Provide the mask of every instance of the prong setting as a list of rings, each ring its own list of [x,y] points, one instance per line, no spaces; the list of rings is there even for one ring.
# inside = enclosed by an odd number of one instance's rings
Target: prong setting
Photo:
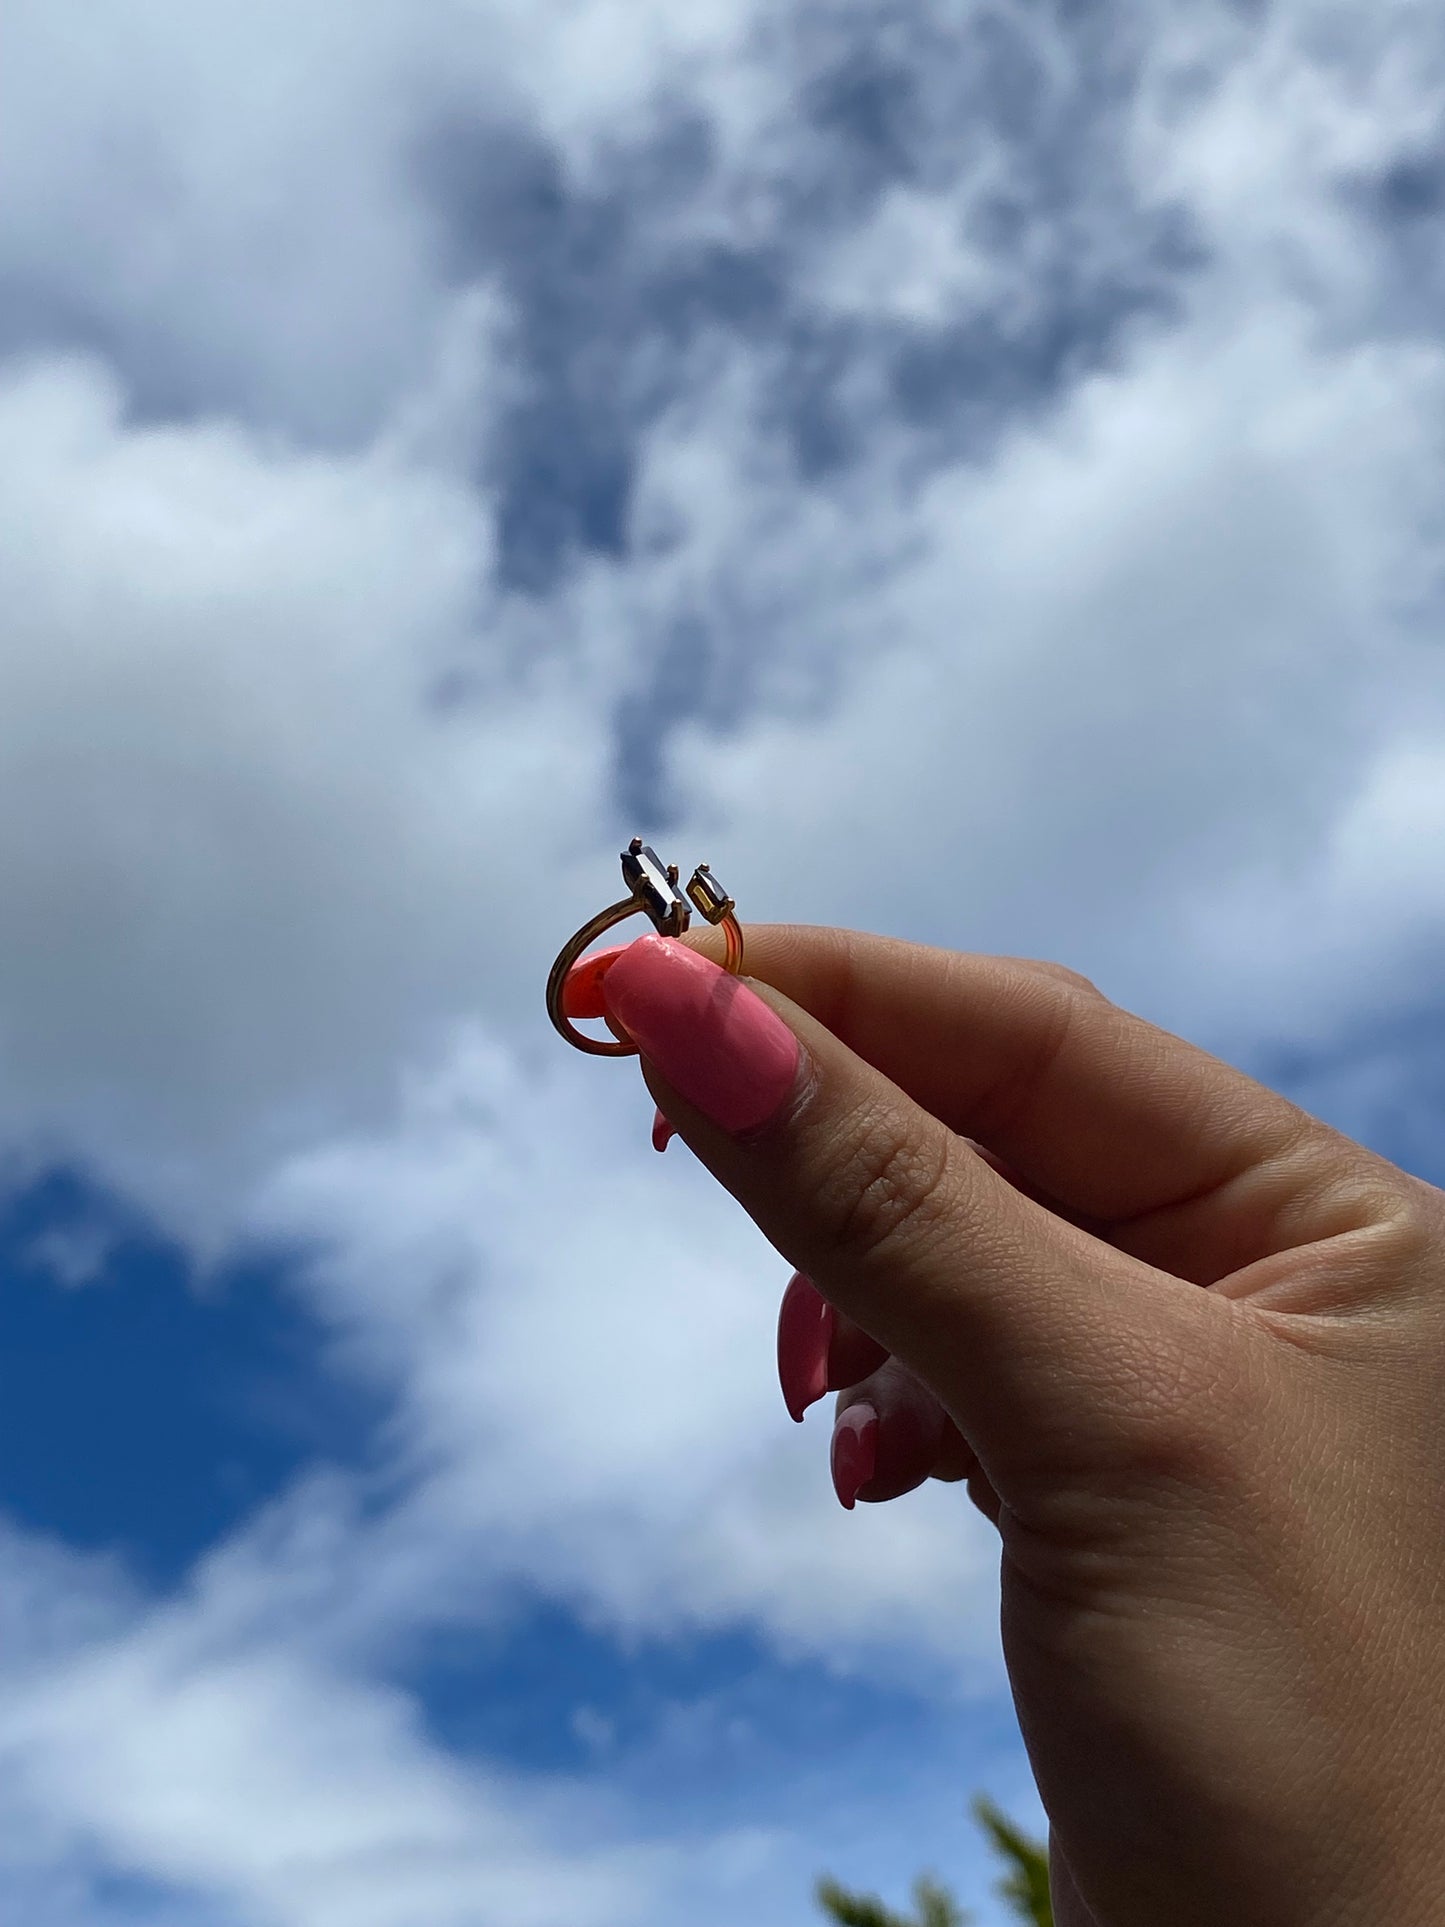
[[[703,864],[697,867],[687,887],[687,895],[696,909],[710,924],[719,925],[735,910],[735,903],[713,876],[709,865]]]
[[[621,859],[624,879],[641,909],[661,935],[675,937],[684,934],[689,927],[691,915],[687,901],[678,888],[679,871],[676,866],[665,866],[655,852],[635,837]]]

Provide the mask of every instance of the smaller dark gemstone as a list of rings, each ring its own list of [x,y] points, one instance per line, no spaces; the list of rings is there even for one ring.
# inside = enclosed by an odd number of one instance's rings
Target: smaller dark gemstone
[[[703,916],[713,921],[719,920],[728,906],[729,900],[725,891],[712,875],[707,866],[699,866],[688,885],[688,894],[695,906]]]

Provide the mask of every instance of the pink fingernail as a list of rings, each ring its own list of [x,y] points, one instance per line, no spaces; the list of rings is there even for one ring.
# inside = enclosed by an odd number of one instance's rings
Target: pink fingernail
[[[829,1355],[836,1320],[833,1308],[823,1299],[806,1275],[796,1273],[785,1291],[780,1309],[777,1340],[778,1369],[782,1391],[790,1417],[801,1424],[808,1406],[823,1397],[828,1388]]]
[[[565,1016],[573,1020],[604,1017],[606,1010],[602,987],[605,976],[627,946],[615,946],[583,958],[567,973],[562,990],[562,1005]]]
[[[795,1089],[801,1049],[791,1029],[745,984],[682,943],[649,934],[631,944],[604,975],[603,990],[607,1011],[676,1089],[714,1123],[733,1134],[756,1129],[777,1114]]]
[[[864,1401],[850,1406],[840,1414],[836,1422],[831,1446],[831,1471],[836,1493],[844,1509],[853,1510],[860,1492],[874,1477],[876,1468],[878,1421],[877,1411]]]
[[[665,1152],[669,1143],[676,1134],[675,1128],[661,1111],[656,1109],[652,1132],[652,1147],[659,1153]]]

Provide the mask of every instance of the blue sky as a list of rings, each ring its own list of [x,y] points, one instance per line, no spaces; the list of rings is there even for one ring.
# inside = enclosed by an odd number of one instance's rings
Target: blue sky
[[[998,1650],[995,1535],[953,1491],[842,1514],[826,1479],[827,1417],[791,1426],[772,1378],[772,1330],[786,1269],[680,1147],[658,1162],[636,1073],[565,1053],[540,1007],[554,950],[616,884],[616,851],[635,829],[724,875],[746,916],[828,921],[1068,963],[1436,1182],[1444,1178],[1445,674],[1441,662],[1445,33],[1405,3],[1174,8],[831,0],[780,11],[746,0],[264,0],[240,14],[153,0],[36,0],[12,10],[0,91],[0,584],[8,625],[0,662],[1,1315],[7,1366],[0,1448],[0,1918],[52,1927],[713,1927],[806,1921],[821,1869],[895,1897],[930,1866],[990,1925],[1004,1919],[967,1801],[979,1789],[1042,1828]]]

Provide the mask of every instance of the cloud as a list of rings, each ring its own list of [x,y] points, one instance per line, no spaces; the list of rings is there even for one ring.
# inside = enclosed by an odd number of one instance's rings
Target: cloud
[[[236,1567],[165,1603],[138,1598],[111,1566],[84,1561],[11,1528],[4,1535],[9,1582],[47,1605],[32,1642],[11,1642],[0,1687],[0,1838],[6,1845],[5,1901],[43,1922],[92,1924],[284,1921],[302,1927],[407,1927],[418,1919],[474,1927],[500,1923],[668,1923],[680,1913],[718,1927],[744,1906],[768,1927],[784,1927],[814,1870],[813,1849],[797,1832],[796,1801],[785,1800],[773,1825],[697,1822],[656,1801],[649,1824],[613,1787],[569,1775],[502,1775],[447,1753],[427,1734],[413,1699],[354,1665],[331,1664],[293,1623],[255,1624],[236,1612]],[[698,1770],[719,1745],[755,1757],[757,1745],[724,1706],[703,1702],[666,1709],[641,1761],[607,1741],[609,1777]],[[938,1788],[923,1775],[913,1795],[916,1827],[931,1833],[946,1824]],[[849,1827],[869,1829],[868,1788],[850,1789],[864,1806]],[[834,1864],[848,1848],[838,1831]]]
[[[367,439],[424,352],[438,302],[425,224],[397,167],[411,99],[406,10],[390,4],[265,6],[227,20],[197,16],[184,7],[56,6],[19,9],[4,80],[5,172],[25,188],[9,201],[0,230],[12,338],[22,347],[98,349],[123,371],[131,397],[146,411],[168,416],[242,412],[337,443]]]
[[[396,1063],[481,994],[505,1011],[521,996],[537,849],[559,850],[595,806],[602,770],[575,713],[584,692],[523,696],[494,674],[487,699],[447,713],[436,692],[478,623],[488,531],[485,509],[462,485],[379,453],[348,459],[283,455],[232,426],[126,427],[113,388],[92,366],[49,365],[14,373],[0,395],[7,449],[4,514],[13,536],[2,570],[11,632],[3,672],[6,749],[0,870],[12,917],[0,1009],[7,1131],[77,1151],[195,1233],[216,1225],[217,1199],[286,1143],[388,1097]]]
[[[986,471],[950,471],[896,502],[837,565],[815,551],[807,651],[820,630],[833,639],[840,691],[823,718],[805,714],[679,740],[673,769],[690,811],[728,827],[719,861],[736,895],[748,852],[766,846],[790,854],[789,888],[804,916],[870,923],[981,948],[1058,950],[1119,982],[1134,957],[1152,979],[1188,990],[1195,966],[1171,925],[1184,909],[1197,914],[1246,874],[1297,874],[1327,842],[1399,732],[1415,734],[1433,670],[1423,635],[1399,607],[1401,586],[1434,566],[1417,533],[1428,509],[1434,454],[1426,429],[1442,368],[1433,351],[1316,350],[1302,318],[1285,309],[1229,340],[1177,330],[1143,348],[1127,370],[1086,383],[1047,428],[1021,430]],[[1269,966],[1268,936],[1231,926],[1230,940]],[[859,589],[858,546],[878,554],[875,581]],[[1289,940],[1297,964],[1310,939],[1297,930]]]
[[[397,1697],[308,1669],[281,1652],[188,1654],[184,1630],[160,1625],[128,1643],[105,1648],[12,1698],[0,1713],[0,1749],[31,1803],[100,1842],[114,1864],[145,1867],[151,1877],[212,1894],[243,1917],[284,1919],[313,1927],[389,1927],[415,1921],[613,1922],[631,1917],[649,1881],[645,1857],[623,1851],[570,1853],[518,1810],[526,1803],[435,1756],[417,1732],[414,1713]]]

